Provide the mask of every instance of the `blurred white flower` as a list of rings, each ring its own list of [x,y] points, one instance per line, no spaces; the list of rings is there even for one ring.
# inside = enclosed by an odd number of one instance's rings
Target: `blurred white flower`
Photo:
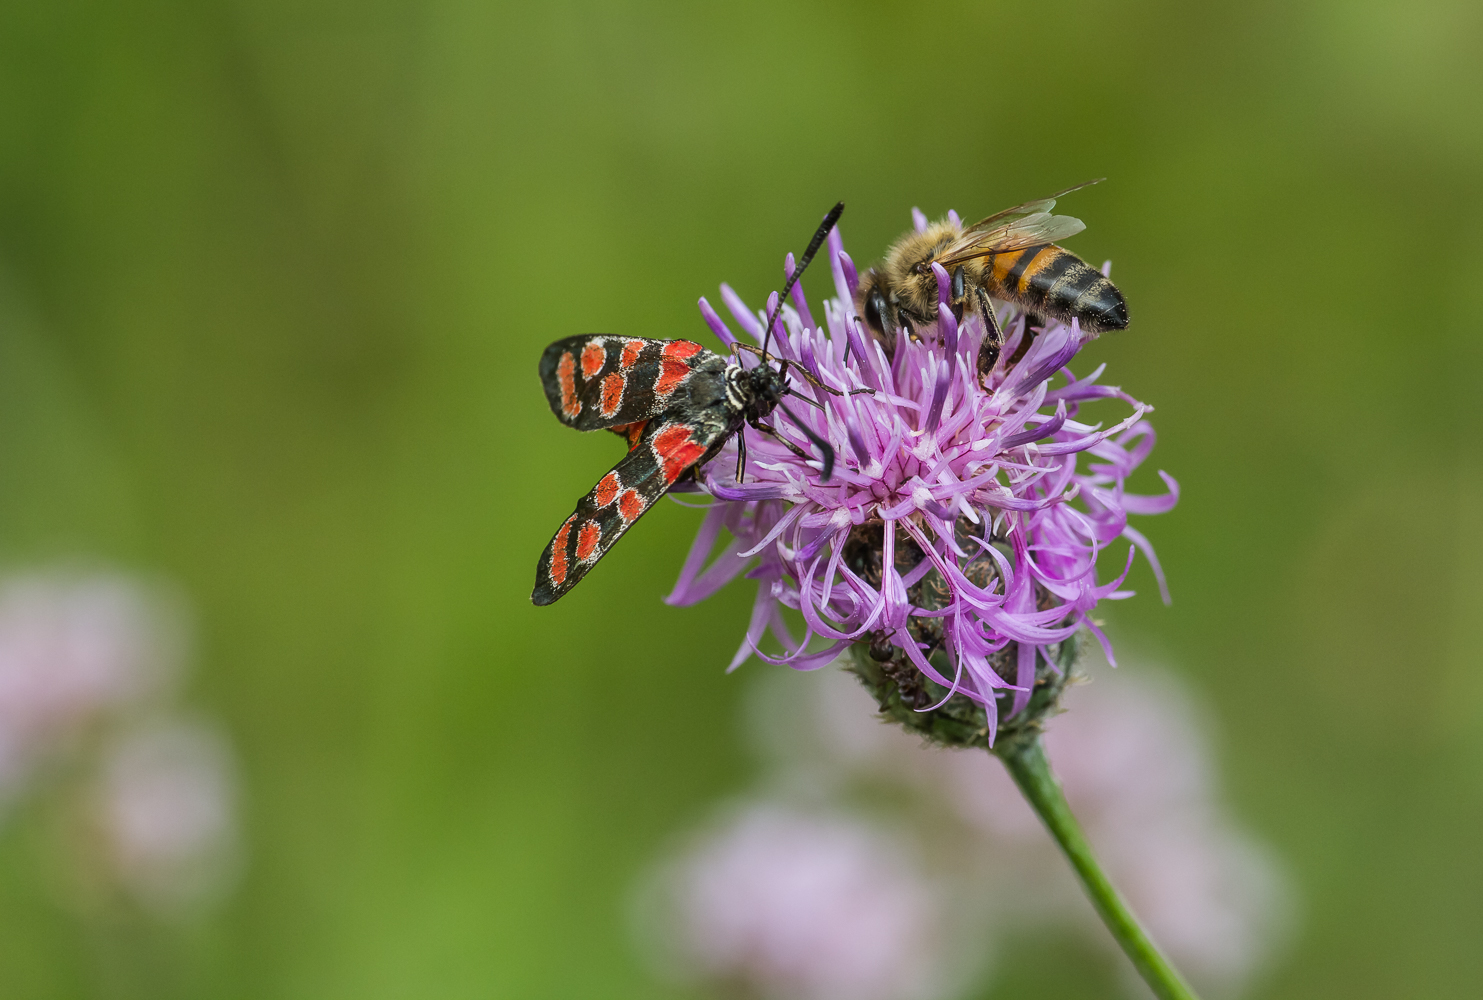
[[[236,790],[230,750],[219,732],[204,723],[176,719],[142,727],[123,736],[107,749],[95,795],[96,821],[106,862],[117,882],[145,906],[167,915],[192,910],[217,899],[234,876],[237,857]]]
[[[114,574],[71,575],[60,573],[35,573],[0,579],[0,799],[12,800],[44,757],[73,740],[106,713],[138,702],[159,690],[168,676],[172,647],[158,604],[133,580]]]
[[[931,1000],[944,995],[943,894],[928,882],[914,861],[918,848],[908,839],[889,835],[875,825],[835,812],[799,809],[777,803],[757,802],[734,811],[666,865],[658,879],[664,929],[657,929],[673,973],[731,985],[749,995],[788,1000]]]

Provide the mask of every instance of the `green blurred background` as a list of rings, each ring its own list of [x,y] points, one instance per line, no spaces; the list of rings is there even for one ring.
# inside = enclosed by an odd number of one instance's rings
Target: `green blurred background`
[[[1483,685],[1475,617],[1483,591],[1477,291],[1483,267],[1483,7],[1459,0],[1383,3],[762,4],[744,9],[589,2],[536,5],[338,0],[54,2],[0,7],[0,558],[17,565],[82,554],[177,580],[197,609],[198,654],[191,698],[226,719],[242,759],[250,867],[232,903],[204,925],[119,944],[52,901],[19,822],[0,832],[0,992],[12,997],[665,997],[632,949],[624,911],[633,879],[666,837],[754,773],[734,718],[766,664],[723,675],[750,608],[750,583],[690,610],[662,606],[698,516],[664,504],[572,595],[551,609],[528,604],[538,550],[616,453],[617,441],[568,432],[549,416],[534,370],[544,344],[577,331],[703,337],[694,301],[725,280],[759,303],[827,205],[843,197],[845,242],[863,265],[907,225],[909,208],[982,214],[1096,175],[1112,179],[1062,204],[1091,227],[1071,245],[1093,262],[1112,257],[1135,323],[1091,349],[1113,381],[1158,406],[1156,459],[1185,489],[1176,513],[1141,524],[1160,549],[1176,598],[1165,610],[1140,566],[1141,598],[1112,612],[1113,638],[1175,664],[1211,696],[1233,809],[1287,860],[1303,905],[1300,936],[1255,992],[1267,998],[1473,997],[1483,979]],[[1048,940],[1009,957],[994,996],[1106,996],[1111,972]]]

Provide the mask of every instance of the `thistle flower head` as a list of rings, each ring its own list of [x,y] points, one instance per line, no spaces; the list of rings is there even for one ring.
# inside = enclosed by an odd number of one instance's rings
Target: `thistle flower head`
[[[1076,325],[1052,322],[1037,330],[1012,310],[999,317],[1006,339],[995,368],[981,379],[975,362],[987,330],[982,315],[955,316],[949,306],[949,277],[940,267],[938,322],[898,338],[893,352],[868,335],[855,310],[856,271],[835,228],[827,245],[837,296],[824,302],[820,324],[797,285],[771,336],[771,351],[839,392],[870,388],[870,394],[834,395],[799,380],[793,389],[815,405],[790,405],[769,434],[746,429],[746,466],[738,479],[735,439],[700,474],[700,487],[714,498],[669,603],[686,605],[701,600],[747,568],[759,584],[751,622],[732,668],[752,655],[805,670],[825,665],[854,643],[868,646],[908,710],[922,712],[953,701],[970,709],[983,743],[992,743],[999,718],[1015,716],[1029,705],[1039,676],[1061,673],[1065,644],[1079,628],[1089,629],[1113,656],[1091,613],[1100,601],[1132,596],[1122,585],[1137,549],[1147,556],[1163,590],[1163,575],[1148,541],[1128,523],[1128,515],[1161,513],[1175,505],[1178,484],[1161,472],[1169,491],[1156,497],[1129,494],[1123,484],[1155,445],[1149,406],[1101,382],[1102,367],[1079,378],[1068,367],[1089,338]],[[721,299],[745,335],[762,344],[768,310],[754,312],[725,284]],[[1079,420],[1083,404],[1104,398],[1127,405],[1122,418],[1106,425]],[[713,332],[730,347],[737,338],[704,298],[700,310]],[[832,444],[836,457],[830,478],[803,428]],[[783,618],[784,607],[800,612],[805,632],[796,639]],[[786,650],[780,657],[762,652],[760,640],[769,629]],[[718,556],[707,561],[724,527],[734,538]],[[1104,578],[1099,578],[1098,559],[1113,547]],[[764,363],[743,354],[744,365]]]

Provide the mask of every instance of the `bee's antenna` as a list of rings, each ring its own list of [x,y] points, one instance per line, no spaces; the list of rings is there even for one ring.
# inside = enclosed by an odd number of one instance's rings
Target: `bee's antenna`
[[[771,311],[767,319],[765,340],[763,347],[764,355],[769,348],[774,322],[789,294],[839,219],[844,209],[844,204],[841,200],[826,215],[816,231],[779,296],[777,307]]]

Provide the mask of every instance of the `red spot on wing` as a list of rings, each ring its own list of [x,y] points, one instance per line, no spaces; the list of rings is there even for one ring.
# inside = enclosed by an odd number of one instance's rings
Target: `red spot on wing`
[[[563,525],[557,534],[553,542],[553,551],[549,574],[556,588],[560,588],[564,584],[567,574],[567,546],[571,525],[577,515],[573,514]]]
[[[576,553],[578,559],[585,562],[591,557],[596,548],[601,536],[600,526],[594,521],[587,521],[580,527],[577,540]]]
[[[576,418],[581,413],[581,404],[576,395],[574,378],[575,366],[575,360],[571,352],[565,352],[562,357],[557,367],[557,373],[561,395],[561,404],[563,413],[570,418]]]
[[[666,357],[661,359],[659,375],[656,379],[654,388],[656,393],[661,397],[669,395],[680,385],[691,372],[689,365],[682,361],[677,361]]]
[[[697,343],[684,340],[676,340],[668,342],[662,352],[663,357],[675,360],[686,360],[704,349]]]
[[[582,352],[581,361],[582,372],[585,378],[591,379],[602,369],[606,356],[606,351],[600,342],[594,340],[587,343]]]
[[[673,484],[684,471],[700,459],[705,453],[705,446],[693,440],[691,428],[681,424],[671,424],[658,432],[653,439],[653,447],[662,467],[663,475],[668,483]]]
[[[594,491],[594,499],[597,507],[605,507],[612,502],[618,491],[620,483],[616,472],[609,472],[599,483]]]
[[[660,354],[660,371],[655,383],[655,392],[661,396],[666,396],[673,392],[687,377],[692,369],[687,360],[703,350],[699,344],[683,340],[668,341]]]
[[[644,511],[643,499],[636,490],[628,489],[623,492],[618,502],[618,509],[625,521],[631,523]]]
[[[620,359],[620,370],[626,370],[630,368],[636,363],[639,356],[645,346],[645,342],[641,340],[631,339],[626,341]]]
[[[603,379],[601,386],[600,408],[603,416],[612,416],[620,406],[625,386],[625,379],[623,375],[614,372]]]

